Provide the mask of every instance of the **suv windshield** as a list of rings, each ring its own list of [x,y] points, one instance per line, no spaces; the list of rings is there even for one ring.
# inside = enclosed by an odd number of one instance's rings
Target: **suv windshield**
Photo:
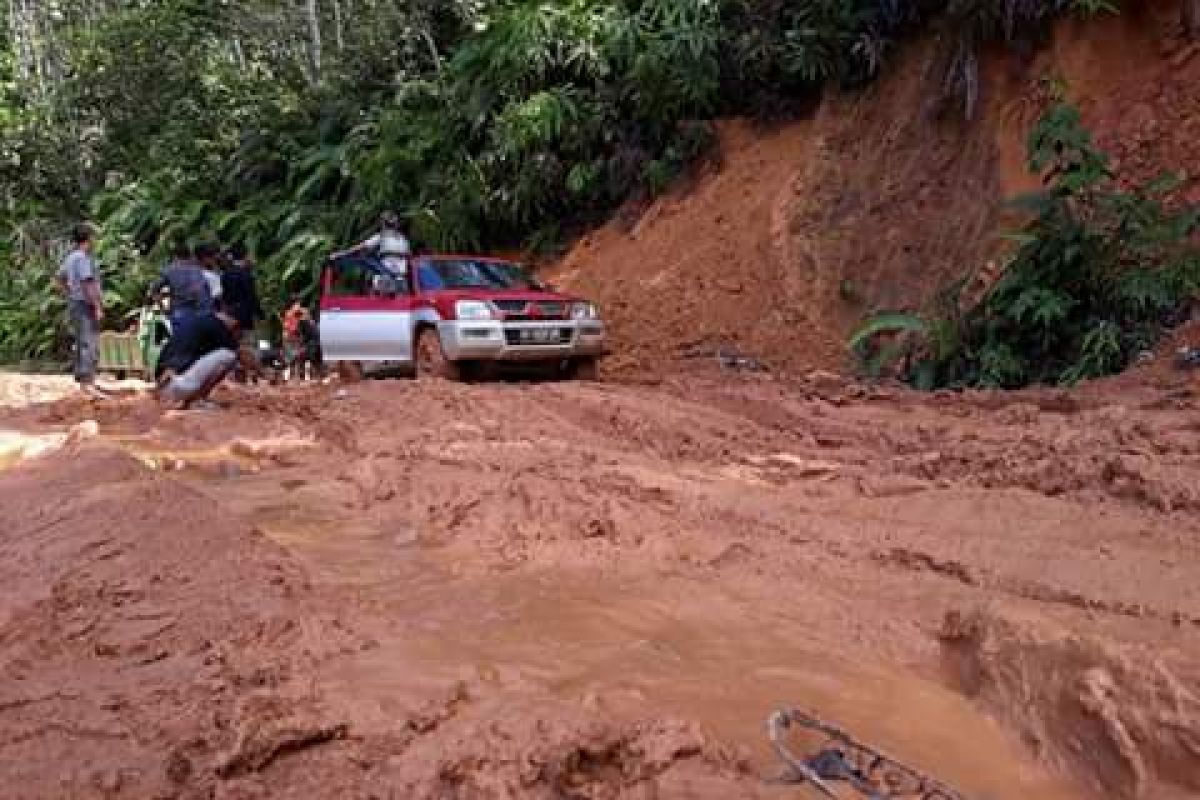
[[[523,268],[514,263],[463,259],[435,259],[421,261],[418,268],[421,286],[423,290],[448,289],[536,289],[540,286],[527,275]]]

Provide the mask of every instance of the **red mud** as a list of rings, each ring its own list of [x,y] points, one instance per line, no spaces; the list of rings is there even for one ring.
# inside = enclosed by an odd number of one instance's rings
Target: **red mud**
[[[1200,432],[1196,394],[1189,384],[1096,385],[1074,396],[1042,392],[925,397],[817,376],[806,382],[701,377],[651,388],[600,385],[484,386],[388,382],[229,396],[231,410],[150,418],[135,399],[93,408],[73,401],[8,413],[7,427],[61,428],[97,415],[101,436],[15,466],[0,477],[4,529],[0,536],[0,744],[11,797],[717,797],[804,796],[761,781],[776,768],[763,742],[762,721],[774,707],[797,704],[834,719],[972,795],[998,798],[1191,797],[1199,729],[1200,588],[1196,571]]]
[[[928,99],[940,55],[931,42],[904,50],[887,76],[866,92],[830,98],[813,119],[763,131],[739,120],[721,124],[718,156],[682,185],[638,214],[634,208],[580,241],[550,275],[557,283],[598,301],[618,346],[610,372],[650,375],[713,358],[720,348],[730,349],[773,368],[791,371],[819,368],[839,370],[849,366],[844,342],[864,314],[878,309],[920,308],[965,270],[983,266],[996,249],[995,233],[1002,196],[1000,147],[993,124],[963,125],[937,119]]]

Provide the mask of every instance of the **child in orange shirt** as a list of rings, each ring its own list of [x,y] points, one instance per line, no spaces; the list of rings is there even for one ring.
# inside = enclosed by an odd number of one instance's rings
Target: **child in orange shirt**
[[[289,306],[282,316],[284,345],[284,358],[291,380],[303,379],[308,360],[306,344],[302,332],[302,326],[305,321],[311,321],[311,317],[298,296],[293,296]]]

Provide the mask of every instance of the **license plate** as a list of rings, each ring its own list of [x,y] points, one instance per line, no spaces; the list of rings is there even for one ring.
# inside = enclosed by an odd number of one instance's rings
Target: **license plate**
[[[538,328],[536,329],[524,329],[520,331],[520,340],[524,342],[537,343],[545,343],[556,342],[560,339],[558,329],[550,328]]]

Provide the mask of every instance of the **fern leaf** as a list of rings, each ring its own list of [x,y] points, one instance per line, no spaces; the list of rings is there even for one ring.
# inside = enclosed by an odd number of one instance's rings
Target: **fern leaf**
[[[902,312],[887,312],[872,316],[862,322],[851,334],[848,340],[848,347],[856,350],[863,346],[873,337],[879,334],[896,333],[907,331],[923,334],[927,334],[929,330],[928,322],[920,315]]]

